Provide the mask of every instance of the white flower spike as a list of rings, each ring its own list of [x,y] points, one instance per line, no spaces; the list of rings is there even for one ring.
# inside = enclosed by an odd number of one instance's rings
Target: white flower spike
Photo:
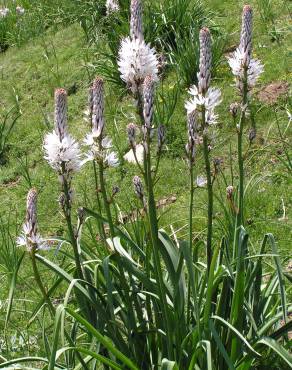
[[[138,38],[132,39],[128,37],[122,40],[119,52],[118,64],[121,75],[122,80],[126,82],[126,83],[133,93],[136,93],[139,85],[142,84],[146,76],[150,76],[154,81],[158,81],[158,62],[156,54],[155,49],[151,48],[149,44],[146,44],[144,40]]]

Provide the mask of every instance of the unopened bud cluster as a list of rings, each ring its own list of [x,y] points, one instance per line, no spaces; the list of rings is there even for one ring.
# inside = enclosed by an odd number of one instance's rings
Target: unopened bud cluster
[[[104,83],[103,78],[97,77],[94,81],[90,90],[88,99],[89,105],[89,111],[91,111],[91,132],[86,136],[85,143],[90,149],[86,156],[84,163],[91,161],[98,161],[96,162],[101,163],[106,167],[116,167],[119,163],[119,161],[116,153],[111,151],[112,146],[112,142],[110,138],[104,134],[105,130],[104,103]]]
[[[33,188],[29,190],[27,195],[25,223],[23,224],[22,231],[21,235],[17,239],[17,245],[26,247],[27,251],[29,252],[44,248],[44,240],[40,236],[38,232],[37,215],[37,190]]]
[[[134,176],[133,181],[134,191],[138,198],[142,201],[143,201],[144,197],[144,193],[143,186],[142,182],[139,176]]]
[[[132,148],[135,148],[136,144],[136,138],[137,128],[135,124],[131,123],[127,126],[127,134],[129,143]]]
[[[211,37],[210,32],[208,28],[202,28],[199,35],[200,45],[200,57],[198,77],[198,89],[199,93],[204,95],[207,91],[210,85],[211,79],[211,67],[212,63],[211,44]]]
[[[255,85],[259,77],[263,71],[263,66],[258,59],[252,59],[252,9],[250,5],[245,5],[243,9],[242,18],[242,25],[240,38],[240,42],[239,46],[234,53],[228,60],[231,69],[236,81],[236,86],[239,92],[242,97],[246,94],[250,95],[250,92]]]

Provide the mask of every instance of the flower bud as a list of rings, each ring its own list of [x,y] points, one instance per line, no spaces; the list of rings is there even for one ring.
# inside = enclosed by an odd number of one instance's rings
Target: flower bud
[[[237,116],[239,112],[240,108],[240,104],[236,102],[232,103],[231,103],[229,107],[229,111],[233,118],[235,119]]]
[[[120,188],[117,186],[113,186],[112,191],[112,197],[113,197],[119,193],[120,192]]]
[[[153,117],[154,109],[154,82],[152,78],[153,77],[147,76],[144,81],[143,88],[143,92],[144,104],[143,111],[145,126],[147,129],[151,129]]]
[[[250,143],[253,142],[256,137],[256,130],[255,128],[251,128],[249,131],[249,137],[248,135]]]
[[[216,171],[216,173],[223,162],[222,158],[217,157],[213,159],[214,166]]]
[[[143,39],[142,14],[142,5],[141,0],[132,0],[130,10],[131,14],[130,27],[130,35],[132,39]]]
[[[211,77],[211,66],[212,62],[211,45],[211,37],[210,32],[208,28],[205,27],[200,30],[199,40],[200,38],[200,60],[199,64],[198,83],[198,87],[199,93],[204,94],[206,93],[210,85]]]
[[[157,133],[158,137],[158,141],[157,148],[159,153],[161,152],[164,142],[165,144],[166,138],[166,129],[164,125],[159,125]]]
[[[135,193],[139,199],[143,201],[144,197],[143,185],[141,180],[139,176],[135,176],[133,179],[133,181],[134,189]]]
[[[59,195],[58,202],[59,204],[63,211],[65,209],[66,203],[65,199],[65,195],[66,194],[62,193]]]
[[[234,187],[232,186],[228,186],[226,189],[226,191],[227,199],[230,200],[232,199],[234,192]]]
[[[30,236],[36,236],[37,234],[37,192],[35,188],[32,188],[28,193],[27,197],[26,218],[26,224],[28,228],[27,233]]]
[[[245,66],[249,66],[251,56],[252,48],[252,9],[250,5],[246,5],[243,7],[242,20],[242,25],[240,39],[240,43],[239,48],[241,49],[244,54],[244,58],[243,63]]]
[[[135,124],[131,123],[127,126],[127,131],[128,139],[129,143],[132,148],[135,148],[136,144],[136,134],[137,128]]]
[[[80,224],[83,224],[85,217],[85,212],[83,207],[79,207],[77,211],[78,217]]]
[[[66,90],[60,88],[55,90],[55,115],[54,119],[55,131],[58,135],[61,142],[67,133],[67,94]]]
[[[98,137],[102,136],[103,130],[105,125],[104,114],[104,83],[102,78],[98,77],[97,77],[93,83],[92,90],[92,130],[95,134]]]
[[[190,166],[194,163],[195,159],[196,152],[197,128],[197,115],[196,111],[191,112],[193,113],[188,114],[187,119],[188,137],[188,141],[186,145],[186,151],[190,161]]]

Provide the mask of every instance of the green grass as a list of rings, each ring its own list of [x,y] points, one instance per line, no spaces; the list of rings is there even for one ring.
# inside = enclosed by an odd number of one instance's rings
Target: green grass
[[[65,236],[65,227],[57,204],[59,186],[55,174],[43,159],[42,142],[44,135],[52,127],[53,111],[53,92],[56,87],[64,87],[70,91],[69,102],[69,123],[72,134],[81,140],[89,129],[83,119],[83,113],[87,103],[87,90],[93,74],[92,69],[87,65],[98,62],[98,47],[87,45],[82,29],[77,23],[54,32],[49,31],[18,48],[13,46],[0,56],[1,77],[0,82],[0,111],[4,114],[18,102],[21,114],[9,139],[6,164],[0,167],[0,192],[1,216],[5,223],[9,219],[12,236],[15,237],[24,217],[26,193],[33,185],[39,189],[39,220],[41,232],[46,235]],[[288,120],[285,110],[286,105],[292,112],[291,103],[286,95],[274,106],[266,106],[255,99],[254,105],[258,136],[248,154],[246,171],[250,184],[246,196],[246,218],[248,222],[247,230],[252,232],[252,245],[258,245],[264,233],[269,232],[275,234],[281,257],[285,264],[290,256],[291,224],[291,175],[282,162],[285,158],[277,130],[275,114],[276,109],[281,130],[285,130]],[[183,104],[187,94],[185,89],[180,92],[178,103],[170,124],[175,136],[174,142],[169,142],[161,163],[156,191],[157,200],[175,193],[177,201],[161,213],[160,226],[168,230],[171,224],[179,237],[186,235],[187,209],[189,200],[187,167],[184,159],[184,143],[186,139],[186,119]],[[286,1],[274,1],[275,24],[280,36],[279,42],[273,41],[259,12],[255,0],[255,30],[254,47],[256,56],[265,64],[265,71],[257,89],[273,81],[291,81],[291,59],[292,55],[291,26]],[[214,147],[213,157],[223,158],[222,169],[230,182],[229,149],[230,144],[233,164],[236,169],[236,131],[228,111],[229,104],[236,99],[232,85],[232,77],[224,57],[212,84],[223,88],[223,101],[219,110],[220,123]],[[120,154],[126,153],[127,148],[125,127],[133,118],[134,111],[129,96],[122,96],[114,84],[106,83],[106,119],[108,130],[115,138]],[[208,4],[215,14],[214,23],[222,25],[230,34],[228,45],[233,45],[238,38],[240,26],[240,12],[242,1],[225,1],[209,0]],[[117,197],[117,203],[125,213],[137,204],[131,183],[136,170],[134,165],[124,164],[121,168],[108,172],[109,185],[120,185],[121,191]],[[93,199],[93,175],[89,165],[74,180],[76,204],[82,205],[85,197]],[[206,220],[206,190],[199,189],[195,195],[194,233],[198,238],[205,232]],[[16,298],[26,298],[33,301],[38,299],[38,290],[33,288],[33,280],[30,269],[23,264],[18,282]],[[28,313],[22,311],[13,313],[9,334],[22,330],[27,323]],[[216,235],[220,235],[220,222],[224,217],[220,203],[215,203],[215,225]],[[5,302],[7,295],[6,273],[2,275],[0,265],[1,302]],[[216,193],[225,199],[225,185],[221,177],[216,185]],[[195,170],[198,175],[204,172],[202,156],[199,152]],[[166,89],[171,90],[176,78],[172,71],[166,78]],[[5,304],[0,310],[0,328],[2,328],[6,309]],[[35,324],[27,330],[35,335],[38,328]],[[27,301],[27,310],[32,309],[33,304]],[[286,210],[286,218],[283,219],[283,203]],[[44,272],[49,281],[52,277],[48,272]],[[22,303],[17,302],[17,307],[21,310]],[[25,178],[24,173],[29,174],[29,180]],[[30,353],[36,353],[33,345]],[[41,355],[43,350],[37,350]],[[54,258],[52,251],[49,255]]]

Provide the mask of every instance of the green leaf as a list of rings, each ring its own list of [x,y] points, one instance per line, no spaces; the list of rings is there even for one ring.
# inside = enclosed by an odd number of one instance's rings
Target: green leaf
[[[146,257],[144,252],[141,249],[132,239],[128,237],[128,235],[121,230],[121,229],[114,225],[114,229],[117,234],[123,239],[130,244],[133,249],[135,249],[138,254],[145,260]],[[84,211],[89,215],[95,218],[103,223],[108,223],[108,222],[105,218],[94,212],[86,208],[83,208]]]
[[[214,339],[220,352],[222,355],[228,367],[228,370],[235,370],[235,368],[220,338],[212,321],[211,319],[209,322],[209,326]]]
[[[261,357],[261,355],[257,352],[254,349],[244,337],[238,330],[225,320],[222,318],[218,316],[214,315],[213,317],[212,315],[212,319],[218,320],[220,322],[230,329],[247,347],[253,354],[259,357]]]
[[[206,295],[206,300],[204,308],[204,325],[205,329],[208,329],[209,322],[211,310],[212,301],[212,297],[214,290],[214,275],[217,261],[221,245],[219,243],[215,249],[212,259],[208,278],[207,290]]]
[[[287,310],[286,305],[287,307],[287,302],[285,288],[285,284],[282,269],[280,260],[275,240],[273,235],[271,234],[267,234],[268,237],[272,248],[272,252],[276,255],[274,258],[276,266],[279,284],[281,299],[283,315],[283,319],[286,324],[287,322]]]
[[[237,259],[236,274],[234,292],[232,301],[231,312],[232,325],[241,333],[243,325],[244,319],[244,304],[245,282],[245,269],[244,260],[246,256],[247,252],[248,235],[243,227],[240,227],[238,239],[238,248]],[[239,342],[237,337],[233,337],[231,347],[231,358],[234,363],[239,352]]]
[[[161,370],[179,370],[178,366],[175,361],[170,361],[167,359],[163,359],[161,365]]]
[[[285,336],[291,329],[292,331],[292,320],[291,320],[280,328],[270,335],[270,337],[274,339],[278,339],[283,336]]]
[[[59,306],[58,306],[56,311],[55,318],[54,330],[52,347],[51,350],[51,354],[48,370],[53,370],[55,369],[56,355],[58,348],[59,337],[61,321],[62,316],[64,309],[65,308],[61,305]]]
[[[123,367],[111,360],[103,356],[85,348],[79,347],[75,347],[74,350],[84,354],[86,354],[96,359],[102,363],[108,366],[110,366],[111,369],[118,370],[123,369]]]
[[[104,336],[99,332],[86,320],[84,318],[68,307],[64,309],[80,323],[103,345],[115,356],[127,366],[131,369],[134,370],[139,370],[137,366],[127,357],[116,348],[110,339]]]
[[[4,327],[4,331],[6,331],[8,322],[10,317],[14,295],[16,285],[17,281],[18,269],[19,271],[20,266],[25,254],[25,252],[23,252],[23,253],[18,260],[17,264],[13,273],[11,281],[9,290],[8,303],[6,314],[5,322]]]
[[[41,262],[54,271],[60,276],[64,278],[67,282],[71,283],[74,278],[64,270],[57,265],[43,257],[43,256],[36,254],[36,258]],[[91,303],[95,304],[95,302],[93,301],[91,296],[85,288],[78,282],[76,282],[75,285],[76,289],[78,289]]]
[[[25,357],[14,359],[15,360],[6,361],[5,363],[1,363],[0,366],[0,368],[7,368],[7,366],[13,365],[21,363],[24,363],[29,362],[27,363],[36,362],[41,362],[48,363],[48,359],[40,357],[35,357],[27,356],[29,357]],[[57,370],[56,368],[55,370]]]
[[[278,342],[271,338],[265,337],[256,342],[258,343],[256,344],[261,344],[266,346],[270,348],[275,352],[288,364],[291,369],[292,367],[292,355],[281,346]]]

